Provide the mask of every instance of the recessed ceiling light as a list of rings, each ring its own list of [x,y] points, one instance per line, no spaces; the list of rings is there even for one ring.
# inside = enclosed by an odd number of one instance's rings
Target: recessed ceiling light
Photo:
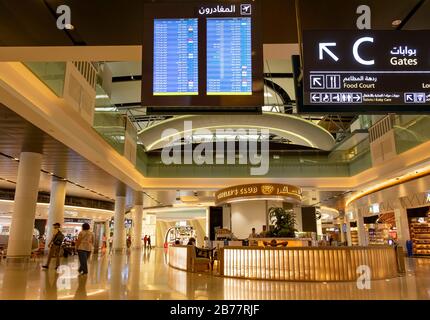
[[[399,26],[402,22],[402,20],[398,19],[392,21],[392,26],[394,27]]]

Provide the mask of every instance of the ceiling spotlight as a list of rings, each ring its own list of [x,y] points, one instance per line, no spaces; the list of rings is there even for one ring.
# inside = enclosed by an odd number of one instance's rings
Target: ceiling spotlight
[[[402,22],[402,20],[398,19],[392,21],[392,26],[395,27],[399,26]]]

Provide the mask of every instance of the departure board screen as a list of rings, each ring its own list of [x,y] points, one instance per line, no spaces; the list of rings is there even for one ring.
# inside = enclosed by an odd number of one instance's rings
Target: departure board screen
[[[230,18],[207,18],[207,95],[252,95],[252,64],[251,21],[251,17],[234,17]]]
[[[260,113],[264,102],[264,84],[261,0],[235,0],[199,1],[195,0],[179,1],[144,1],[141,98],[147,114],[159,115],[190,114],[223,114],[228,112],[237,114]]]
[[[153,80],[153,96],[159,96],[192,95],[198,95],[198,19],[154,19],[154,26]]]

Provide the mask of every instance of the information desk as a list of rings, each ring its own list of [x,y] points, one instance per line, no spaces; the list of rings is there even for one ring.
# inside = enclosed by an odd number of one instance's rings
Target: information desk
[[[192,271],[192,258],[193,254],[192,250],[194,250],[195,249],[191,246],[181,245],[176,245],[172,246],[168,246],[168,263],[171,267],[186,271]]]
[[[369,266],[371,280],[394,278],[398,276],[397,257],[394,247],[384,246],[378,247],[285,247],[281,248],[263,247],[226,247],[220,250],[220,274],[224,276],[253,279],[281,280],[294,281],[356,281],[363,271],[357,268],[361,266]]]

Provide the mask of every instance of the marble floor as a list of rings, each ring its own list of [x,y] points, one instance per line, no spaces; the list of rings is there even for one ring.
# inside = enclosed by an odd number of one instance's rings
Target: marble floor
[[[420,258],[406,259],[407,275],[395,279],[372,281],[370,289],[358,289],[356,282],[332,283],[314,283],[248,280],[218,277],[203,273],[189,273],[170,268],[166,263],[166,257],[162,248],[143,251],[132,250],[129,254],[106,254],[94,255],[90,260],[90,268],[87,276],[77,276],[78,261],[76,255],[63,260],[57,273],[53,268],[46,271],[41,269],[42,259],[37,259],[25,265],[9,264],[3,259],[0,263],[0,300],[15,299],[56,299],[60,300],[75,299],[101,299],[125,300],[148,299],[156,300],[193,299],[265,300],[284,299],[326,300],[387,299],[430,299],[430,259]]]

